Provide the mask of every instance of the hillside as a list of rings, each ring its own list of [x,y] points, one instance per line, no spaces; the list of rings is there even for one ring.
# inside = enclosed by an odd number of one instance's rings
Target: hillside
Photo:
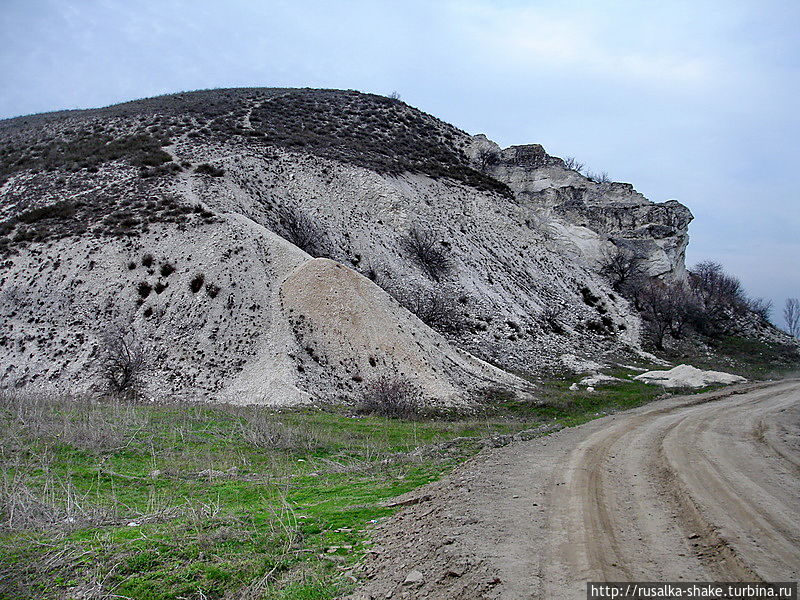
[[[501,149],[483,136],[472,136],[395,99],[349,91],[297,89],[232,89],[175,94],[92,110],[59,112],[0,121],[0,335],[2,384],[98,388],[108,339],[124,339],[142,352],[144,396],[271,404],[356,400],[382,377],[400,377],[413,381],[433,405],[469,405],[485,390],[500,386],[528,394],[527,376],[557,372],[588,358],[612,363],[641,353],[640,317],[599,272],[604,255],[617,247],[631,248],[648,274],[668,281],[685,277],[684,255],[691,212],[676,201],[653,204],[628,184],[589,179],[537,145]]]

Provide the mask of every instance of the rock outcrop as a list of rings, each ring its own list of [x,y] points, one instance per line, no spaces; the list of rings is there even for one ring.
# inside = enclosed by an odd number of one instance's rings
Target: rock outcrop
[[[624,247],[633,251],[639,258],[645,274],[670,280],[686,278],[685,253],[688,242],[688,226],[693,217],[689,209],[674,200],[654,204],[635,190],[631,184],[606,181],[595,181],[575,170],[567,167],[562,159],[548,155],[542,146],[535,144],[502,149],[482,135],[476,135],[467,149],[474,161],[495,178],[509,186],[516,196],[565,248],[572,248],[576,257],[596,267],[600,265],[607,253],[615,247]]]

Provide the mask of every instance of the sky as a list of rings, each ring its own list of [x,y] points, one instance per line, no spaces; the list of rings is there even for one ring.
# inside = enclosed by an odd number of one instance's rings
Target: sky
[[[484,133],[502,146],[540,142],[551,155],[576,157],[594,171],[607,171],[613,180],[629,182],[654,202],[677,198],[694,212],[687,264],[713,258],[742,280],[751,295],[773,299],[777,323],[786,297],[800,297],[800,218],[797,177],[800,173],[800,3],[796,0],[461,1],[169,0],[0,0],[0,118],[67,108],[89,108],[171,92],[220,87],[255,86],[343,88],[385,94],[397,91],[404,101],[472,133]]]

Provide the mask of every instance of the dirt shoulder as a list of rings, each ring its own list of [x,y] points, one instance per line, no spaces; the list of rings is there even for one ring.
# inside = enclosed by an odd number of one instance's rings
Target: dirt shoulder
[[[355,573],[363,580],[352,599],[405,598],[473,599],[478,598],[583,598],[587,580],[794,580],[800,577],[800,533],[796,526],[800,513],[800,453],[795,436],[800,428],[800,384],[797,380],[765,384],[748,384],[706,394],[665,400],[527,442],[483,452],[443,480],[416,491],[405,500],[412,502],[394,517],[376,526],[374,550]]]

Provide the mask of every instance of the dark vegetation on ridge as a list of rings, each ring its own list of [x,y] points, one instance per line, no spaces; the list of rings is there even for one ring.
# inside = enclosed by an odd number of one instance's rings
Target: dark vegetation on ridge
[[[389,174],[417,172],[436,178],[449,178],[483,190],[491,190],[507,196],[512,194],[506,185],[470,167],[468,159],[455,142],[463,132],[396,99],[350,91],[329,90],[252,88],[190,92],[134,101],[99,109],[55,112],[0,121],[0,183],[20,170],[93,169],[106,161],[123,160],[148,172],[171,161],[170,155],[160,149],[181,135],[211,141],[245,139],[253,146],[280,147],[298,150]],[[169,168],[155,174],[169,174]]]

